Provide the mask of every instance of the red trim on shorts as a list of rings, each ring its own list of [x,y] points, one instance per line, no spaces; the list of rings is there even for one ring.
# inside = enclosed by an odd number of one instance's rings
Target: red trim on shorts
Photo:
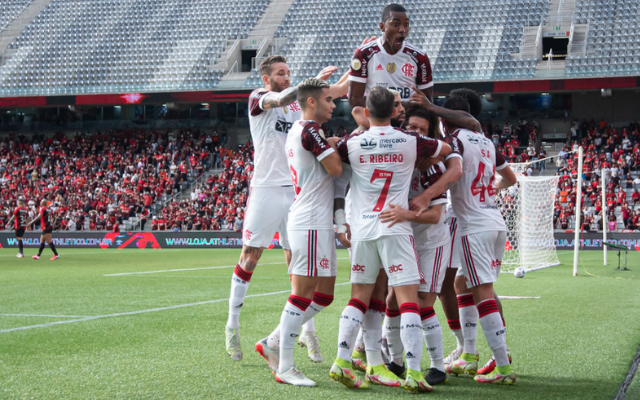
[[[288,302],[293,305],[300,309],[303,313],[307,309],[311,302],[311,301],[312,300],[301,297],[293,295],[289,295]]]
[[[400,312],[401,314],[410,313],[414,313],[418,315],[420,315],[420,311],[418,305],[415,303],[405,303],[400,306]]]
[[[479,279],[477,273],[471,252],[471,251],[467,236],[463,236],[461,239],[464,254],[468,272],[471,279],[472,285],[473,287],[480,285]]]
[[[359,300],[355,298],[351,298],[348,304],[348,306],[350,306],[355,308],[359,310],[363,313],[365,313],[367,309],[367,307],[364,303]]]
[[[488,315],[492,313],[499,313],[499,309],[495,300],[496,299],[487,299],[477,304],[478,311],[479,313],[479,317],[481,318]]]
[[[371,299],[370,302],[369,306],[369,310],[376,311],[376,312],[385,313],[386,309],[386,306],[384,302],[379,300]]]
[[[391,309],[387,308],[386,311],[386,315],[388,318],[392,318],[399,317],[400,315],[400,310],[398,309]]]
[[[412,247],[414,251],[414,256],[416,260],[416,265],[417,265],[420,278],[420,283],[425,282],[426,282],[426,279],[421,269],[420,258],[420,257],[415,245],[415,240],[413,235],[409,235],[409,239]]]
[[[433,267],[432,276],[432,281],[430,289],[430,293],[438,293],[437,287],[438,285],[440,270],[442,263],[442,255],[444,246],[439,246],[436,250],[435,258]]]
[[[465,294],[463,295],[459,295],[457,296],[458,308],[461,308],[475,306],[475,303],[473,298],[473,294]]]
[[[333,295],[324,294],[319,292],[314,292],[313,301],[315,303],[319,305],[320,306],[327,307],[332,303],[334,299]]]
[[[253,272],[248,272],[242,269],[238,263],[234,269],[234,273],[237,277],[246,282],[250,282],[252,275]]]
[[[433,307],[426,307],[428,308],[424,308],[420,309],[421,320],[423,321],[428,319],[436,315],[435,311],[434,311]]]

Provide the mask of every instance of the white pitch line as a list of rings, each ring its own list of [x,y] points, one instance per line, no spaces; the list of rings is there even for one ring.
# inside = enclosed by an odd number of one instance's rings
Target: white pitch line
[[[51,326],[65,324],[115,317],[135,315],[146,313],[162,311],[188,307],[223,302],[230,300],[226,298],[224,299],[218,299],[177,305],[143,310],[94,316],[81,318],[40,324],[13,328],[0,330],[0,333],[7,333],[17,331],[48,327]],[[289,293],[292,291],[287,290],[281,291],[250,295],[245,298],[261,297]],[[343,282],[345,283],[336,284],[336,286],[350,284],[350,282]]]
[[[65,315],[55,315],[33,314],[26,314],[4,313],[0,313],[0,316],[19,317],[35,317],[56,318],[90,318],[90,316]]]
[[[525,296],[506,296],[498,295],[499,299],[539,299],[542,297],[538,296],[529,297]]]
[[[222,269],[231,268],[235,268],[237,265],[230,265],[226,266],[201,267],[193,268],[184,268],[178,269],[160,270],[152,271],[132,272],[109,274],[104,274],[105,277],[116,276],[138,275],[149,274],[161,273],[172,272],[186,271],[205,270]],[[275,262],[271,263],[260,263],[257,265],[281,265],[286,263],[284,262]],[[338,258],[338,260],[344,260],[350,258]]]

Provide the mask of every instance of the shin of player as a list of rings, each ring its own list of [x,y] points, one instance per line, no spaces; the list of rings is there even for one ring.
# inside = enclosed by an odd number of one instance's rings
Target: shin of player
[[[289,271],[292,277],[292,292],[285,306],[280,321],[280,337],[279,356],[277,362],[264,354],[267,340],[263,339],[256,347],[272,366],[277,363],[276,380],[281,383],[303,386],[315,386],[315,382],[307,378],[296,368],[293,358],[293,349],[303,323],[327,305],[333,297],[333,290],[337,268],[333,227],[333,206],[334,190],[332,177],[338,177],[342,171],[342,162],[338,154],[325,138],[319,124],[330,121],[334,106],[327,82],[317,79],[307,79],[298,86],[298,101],[302,108],[302,120],[295,122],[287,138],[285,149],[296,196],[289,213],[287,228],[291,244],[292,256]]]
[[[39,250],[37,255],[32,256],[32,258],[38,260],[40,257],[45,246],[45,243],[48,244],[54,254],[54,255],[50,260],[55,260],[59,258],[56,248],[52,240],[53,225],[52,216],[50,211],[47,207],[47,200],[42,200],[41,205],[38,216],[33,220],[27,224],[27,228],[37,221],[40,220],[42,232],[41,237],[41,242]]]
[[[374,87],[367,96],[365,112],[370,120],[371,128],[363,133],[350,135],[336,145],[344,163],[350,164],[353,171],[350,183],[352,197],[351,208],[352,223],[351,264],[352,299],[344,310],[340,321],[338,341],[338,355],[330,373],[331,377],[349,387],[363,387],[363,383],[352,373],[351,354],[356,336],[368,308],[372,308],[371,295],[381,264],[387,273],[390,285],[394,287],[401,315],[400,333],[407,360],[407,377],[403,386],[410,392],[423,392],[432,390],[420,372],[420,359],[422,352],[422,327],[418,302],[418,288],[421,277],[410,222],[405,222],[388,227],[380,222],[380,213],[395,204],[408,208],[409,185],[416,160],[420,158],[446,156],[452,151],[448,145],[415,133],[392,128],[390,122],[394,108],[394,97],[386,88]],[[399,378],[386,369],[384,364],[376,365],[368,364],[367,373],[372,382],[392,386],[400,386]]]

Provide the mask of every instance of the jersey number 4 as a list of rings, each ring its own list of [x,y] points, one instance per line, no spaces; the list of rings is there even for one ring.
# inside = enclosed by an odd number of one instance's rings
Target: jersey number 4
[[[493,174],[489,179],[487,184],[485,184],[486,178],[485,174],[486,164],[479,162],[478,173],[472,183],[471,188],[471,192],[473,197],[479,195],[479,201],[484,203],[486,200],[486,194],[493,197],[496,193],[496,189],[493,185],[495,177],[495,166],[493,166]]]
[[[375,206],[373,211],[377,212],[381,212],[383,208],[387,198],[392,178],[394,173],[392,172],[376,169],[373,172],[370,182],[371,183],[378,179],[384,179],[385,181],[381,193]]]

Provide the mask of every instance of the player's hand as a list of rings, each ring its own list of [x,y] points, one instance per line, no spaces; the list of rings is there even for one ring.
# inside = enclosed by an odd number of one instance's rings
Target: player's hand
[[[412,85],[411,88],[414,92],[410,98],[409,101],[417,104],[424,108],[429,108],[432,104],[429,100],[424,93]]]
[[[329,79],[332,74],[338,70],[338,67],[332,66],[328,66],[323,69],[316,77],[316,78],[321,80],[326,81]]]
[[[405,210],[401,207],[397,205],[393,204],[388,205],[392,208],[382,211],[379,216],[380,220],[384,223],[391,222],[387,227],[391,227],[397,223],[401,223],[407,221],[405,214]]]
[[[348,224],[344,224],[344,225],[347,229],[347,233],[339,233],[338,235],[338,239],[343,246],[347,248],[351,248],[351,238],[350,225]]]
[[[418,217],[424,212],[428,210],[431,201],[433,196],[428,192],[430,191],[426,190],[424,192],[417,196],[413,198],[410,202],[410,211],[417,211],[416,217]]]
[[[362,42],[361,46],[373,41],[377,39],[377,36],[374,36],[370,38],[364,38],[366,39]]]

